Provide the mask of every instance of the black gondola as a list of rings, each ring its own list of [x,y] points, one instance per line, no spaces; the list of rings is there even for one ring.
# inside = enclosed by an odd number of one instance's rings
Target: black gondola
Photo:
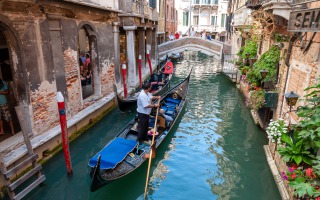
[[[146,144],[140,144],[137,140],[137,118],[132,119],[118,135],[105,146],[102,150],[89,160],[91,183],[91,191],[95,191],[113,181],[130,173],[140,166],[143,162],[147,160],[147,156],[150,152],[151,147]],[[157,125],[157,134],[155,137],[155,148],[157,148],[166,137],[177,120],[185,104],[188,92],[189,82],[191,71],[187,78],[165,93],[162,96],[160,100],[161,109],[165,110],[165,115],[172,117],[173,120],[170,124],[166,123],[164,116],[160,115],[158,116]],[[155,113],[152,112],[148,126],[153,128],[155,119]],[[149,135],[150,139],[153,136]]]
[[[181,60],[183,57],[184,56],[182,52],[180,53],[172,53],[168,56],[170,60],[174,62],[175,61]]]
[[[172,77],[173,69],[173,62],[169,61],[165,63],[165,64],[162,68],[155,73],[153,73],[148,81],[151,83],[151,90],[150,92],[155,96],[161,95],[163,93],[169,89],[170,85],[170,81]],[[119,110],[128,110],[128,109],[132,110],[136,109],[137,105],[137,98],[142,88],[138,88],[134,93],[129,94],[127,98],[122,98],[118,95],[116,86],[114,88],[117,98]]]

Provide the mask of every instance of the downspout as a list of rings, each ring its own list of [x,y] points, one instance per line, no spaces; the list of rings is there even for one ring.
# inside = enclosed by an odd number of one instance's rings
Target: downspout
[[[163,0],[164,4],[164,41],[165,43],[167,38],[166,37],[166,27],[167,13],[167,1],[165,0]]]
[[[290,59],[292,51],[294,41],[298,38],[300,37],[298,36],[302,34],[299,31],[298,33],[294,33],[294,35],[290,38],[287,54],[285,60],[285,64],[287,67],[287,72],[285,82],[282,93],[284,95],[287,84],[287,82],[289,74],[290,63]],[[284,96],[283,96],[281,101],[281,103],[282,101],[280,110],[279,115],[280,119],[281,117],[283,106],[284,101]]]

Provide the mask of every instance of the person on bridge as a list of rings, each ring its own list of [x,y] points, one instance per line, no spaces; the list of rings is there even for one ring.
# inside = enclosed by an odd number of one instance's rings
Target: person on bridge
[[[193,27],[192,27],[190,32],[190,36],[194,36],[192,37],[196,36],[196,30],[195,32]]]
[[[208,40],[212,41],[211,37],[210,36],[209,34],[207,37]]]
[[[180,36],[178,32],[176,32],[175,35],[175,39],[179,39]]]
[[[171,41],[175,39],[175,37],[170,31],[169,36],[169,40]]]
[[[204,30],[203,29],[202,36],[201,35],[202,39],[206,39],[206,31]]]
[[[149,116],[151,112],[152,108],[156,108],[159,107],[159,102],[161,96],[154,96],[150,93],[151,87],[151,83],[147,82],[142,85],[142,89],[138,97],[137,102],[138,122],[138,136],[137,141],[138,139],[139,143],[143,143],[143,142],[149,145],[151,145],[151,144],[148,140],[147,131],[148,133],[149,121]],[[156,100],[154,99],[158,99],[158,103],[156,104],[152,104],[151,100]]]

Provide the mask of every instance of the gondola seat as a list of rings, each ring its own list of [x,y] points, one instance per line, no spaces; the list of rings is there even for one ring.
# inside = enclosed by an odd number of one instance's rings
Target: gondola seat
[[[112,169],[116,167],[119,163],[123,161],[128,154],[133,151],[133,149],[137,147],[138,143],[138,141],[121,138],[117,138],[114,140],[104,148],[92,158],[89,161],[89,166],[93,168],[96,164],[99,156],[101,156],[101,160],[100,169]]]
[[[179,99],[174,99],[170,97],[169,97],[165,99],[167,100],[165,101],[177,104],[179,104],[181,100]]]

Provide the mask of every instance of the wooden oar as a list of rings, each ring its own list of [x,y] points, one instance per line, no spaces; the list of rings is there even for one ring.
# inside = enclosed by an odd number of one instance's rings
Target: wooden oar
[[[144,200],[146,197],[146,195],[148,187],[148,182],[150,169],[152,157],[152,154],[155,153],[152,149],[156,149],[151,147],[154,145],[155,137],[155,136],[157,132],[157,122],[159,107],[161,106],[158,106],[156,112],[156,116],[155,121],[153,132],[152,140],[152,144],[150,148],[150,152],[148,165],[147,174],[145,189],[144,194]],[[158,105],[159,105],[160,98],[158,101]]]

